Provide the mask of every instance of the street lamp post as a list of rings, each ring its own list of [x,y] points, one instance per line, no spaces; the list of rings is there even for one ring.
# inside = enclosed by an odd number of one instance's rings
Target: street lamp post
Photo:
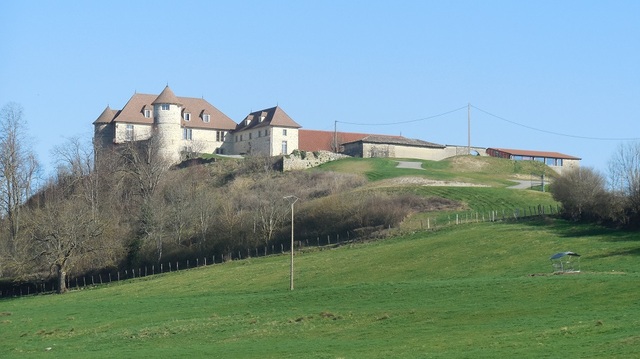
[[[294,199],[291,203],[291,244],[290,265],[290,290],[294,290],[294,205],[299,198],[293,195],[282,197],[285,199]]]

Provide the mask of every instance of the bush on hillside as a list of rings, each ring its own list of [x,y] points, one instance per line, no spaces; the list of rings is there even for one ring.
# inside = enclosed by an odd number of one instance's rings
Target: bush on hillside
[[[591,168],[585,167],[581,167],[564,173],[555,180],[551,188],[552,194],[554,199],[562,203],[563,210],[563,214],[567,217],[573,220],[601,220],[611,216],[612,199],[605,189],[605,180],[603,175]]]

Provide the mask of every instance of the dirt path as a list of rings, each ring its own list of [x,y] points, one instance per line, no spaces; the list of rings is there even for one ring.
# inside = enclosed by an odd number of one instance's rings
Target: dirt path
[[[531,181],[515,180],[511,180],[518,183],[515,185],[507,187],[507,188],[512,189],[527,189],[531,188]]]
[[[401,168],[414,169],[423,170],[421,162],[400,161],[397,161],[398,163],[397,168]]]

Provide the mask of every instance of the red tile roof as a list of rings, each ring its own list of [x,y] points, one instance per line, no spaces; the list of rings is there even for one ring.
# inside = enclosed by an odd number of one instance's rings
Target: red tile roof
[[[340,132],[334,133],[334,131],[306,130],[301,129],[298,132],[299,142],[298,146],[300,150],[307,151],[318,151],[322,150],[327,151],[333,151],[334,136],[337,137],[337,141],[339,145],[346,143],[359,141],[369,136],[373,136],[370,134],[360,133]],[[401,136],[383,136],[389,138],[404,138]]]
[[[253,112],[248,115],[245,119],[238,124],[235,129],[238,131],[268,126],[273,126],[294,128],[298,128],[302,127],[290,117],[278,106],[271,108]]]
[[[576,157],[556,152],[541,151],[523,150],[514,149],[494,148],[489,148],[486,150],[496,150],[510,155],[521,156],[537,157],[554,158],[574,160],[581,160],[581,158]]]
[[[94,124],[102,123],[107,124],[105,123],[110,123],[116,116],[118,112],[117,110],[113,110],[108,106],[107,106],[100,116],[94,122]]]
[[[191,121],[180,120],[183,127],[196,128],[228,130],[232,130],[236,127],[236,123],[223,113],[205,100],[200,98],[178,97],[171,99],[171,91],[167,86],[162,94],[158,96],[150,94],[134,94],[121,111],[111,110],[108,106],[93,124],[116,122],[135,124],[143,124],[152,125],[154,121],[153,116],[153,103],[168,103],[162,101],[167,101],[172,104],[178,103],[183,106],[183,112],[191,113]],[[144,115],[145,109],[151,110],[151,117],[145,117]],[[204,122],[203,118],[205,113],[210,116],[210,122]],[[162,99],[164,93],[166,98]]]
[[[180,101],[175,95],[168,85],[167,85],[163,91],[161,93],[152,103],[152,105],[155,104],[170,104],[183,105]]]

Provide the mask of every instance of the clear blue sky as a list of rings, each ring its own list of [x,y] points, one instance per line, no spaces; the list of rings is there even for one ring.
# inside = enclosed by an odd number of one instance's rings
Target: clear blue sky
[[[278,105],[306,129],[333,130],[334,121],[370,124],[360,125],[337,123],[340,131],[397,134],[443,144],[467,144],[467,108],[436,118],[395,125],[384,124],[422,119],[471,105],[472,146],[556,151],[583,158],[583,165],[606,171],[607,162],[623,138],[640,138],[640,1],[226,1],[44,1],[4,0],[0,5],[0,106],[10,101],[22,104],[39,159],[46,168],[52,165],[50,150],[72,136],[92,136],[92,123],[107,105],[121,109],[134,92],[160,93],[167,83],[178,96],[203,97],[238,123],[251,111]],[[611,139],[601,140],[561,136],[550,132],[573,136]]]

